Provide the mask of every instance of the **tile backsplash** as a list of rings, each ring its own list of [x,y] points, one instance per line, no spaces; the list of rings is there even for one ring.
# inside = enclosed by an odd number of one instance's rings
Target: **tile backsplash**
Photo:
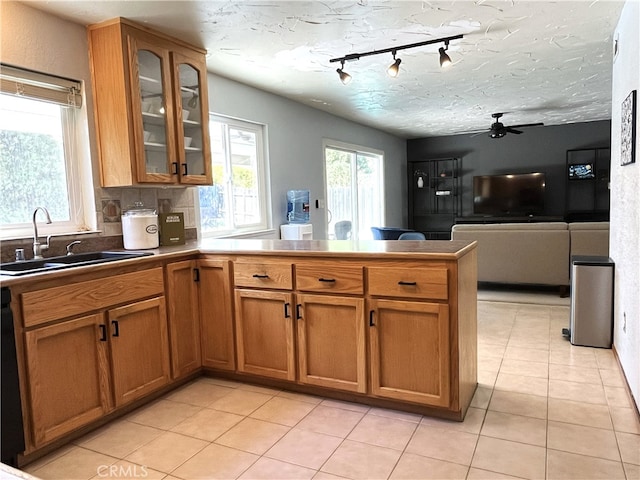
[[[97,227],[100,233],[87,233],[68,235],[57,235],[51,238],[50,249],[45,253],[47,257],[62,255],[66,254],[66,246],[76,239],[82,242],[73,249],[76,253],[123,248],[121,214],[137,202],[142,202],[145,207],[157,209],[157,213],[183,212],[185,223],[185,239],[190,240],[197,238],[195,203],[196,188],[174,188],[97,188],[95,192]],[[15,250],[23,247],[27,261],[33,257],[32,249],[33,237],[28,238],[7,240],[2,241],[0,247],[0,261],[6,262],[15,261]]]

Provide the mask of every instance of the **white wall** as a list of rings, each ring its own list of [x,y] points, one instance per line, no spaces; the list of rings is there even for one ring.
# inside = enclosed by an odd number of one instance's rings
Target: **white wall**
[[[623,9],[613,38],[618,40],[619,52],[613,63],[611,161],[611,210],[610,255],[615,264],[614,329],[614,344],[637,406],[640,401],[640,55],[640,3],[636,1],[627,1]],[[635,153],[636,161],[633,165],[620,166],[621,147],[621,104],[632,90],[637,90],[637,108]]]
[[[213,74],[209,74],[209,101],[212,112],[268,125],[272,207],[274,227],[286,222],[286,191],[293,189],[310,190],[310,216],[314,231],[314,238],[326,238],[325,210],[315,208],[315,199],[324,199],[323,160],[322,139],[326,138],[385,151],[385,214],[387,226],[407,226],[406,187],[406,141],[380,131],[354,123],[290,100]],[[340,83],[336,81],[336,88],[343,88]]]

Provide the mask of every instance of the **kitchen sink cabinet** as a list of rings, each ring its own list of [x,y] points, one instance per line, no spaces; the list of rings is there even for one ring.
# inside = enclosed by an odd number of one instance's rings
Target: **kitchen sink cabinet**
[[[105,329],[103,314],[98,313],[63,322],[29,331],[25,335],[26,359],[30,382],[28,391],[33,427],[34,441],[36,445],[45,444],[105,415],[112,408],[110,384],[108,373],[108,343],[100,340],[100,328]]]
[[[171,354],[172,377],[176,379],[187,375],[201,368],[200,315],[198,300],[198,290],[197,281],[200,273],[197,269],[197,260],[186,260],[167,264],[165,268],[166,293]]]
[[[219,370],[232,371],[236,369],[235,354],[232,302],[233,298],[232,282],[230,274],[231,270],[231,262],[226,259],[200,259],[197,263],[199,283],[198,281],[200,316],[200,334],[203,366]]]
[[[116,408],[124,405],[160,388],[168,383],[170,378],[169,349],[164,297],[158,297],[108,310],[107,315],[110,332],[111,369],[113,380],[113,390]]]
[[[170,380],[169,349],[162,266],[125,273],[109,272],[55,286],[48,282],[41,286],[34,284],[22,291],[17,287],[13,293],[20,299],[21,330],[23,331],[26,380],[24,384],[28,397],[26,408],[32,438],[27,440],[27,451],[36,449],[102,417],[106,414],[165,386]]]
[[[152,184],[195,185],[212,185],[205,50],[124,19],[120,18],[88,27],[96,131],[101,173],[102,187]]]

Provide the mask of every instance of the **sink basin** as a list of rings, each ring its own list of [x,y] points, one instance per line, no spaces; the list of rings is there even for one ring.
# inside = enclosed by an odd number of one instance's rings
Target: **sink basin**
[[[113,251],[94,252],[82,253],[65,256],[51,257],[42,259],[25,261],[4,263],[0,264],[0,275],[21,275],[74,267],[104,263],[114,261],[153,255],[151,252],[141,252],[133,251],[129,252]]]

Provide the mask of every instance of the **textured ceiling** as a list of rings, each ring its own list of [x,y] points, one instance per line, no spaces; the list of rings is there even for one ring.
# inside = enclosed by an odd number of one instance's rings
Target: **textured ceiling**
[[[493,112],[507,112],[502,120],[505,125],[542,122],[549,125],[609,119],[611,114],[611,76],[613,56],[613,32],[624,2],[612,1],[408,1],[254,1],[32,1],[27,4],[85,25],[121,15],[207,48],[209,71],[406,138],[447,135],[489,129]],[[438,64],[438,44],[397,52],[402,61],[399,76],[393,80],[384,72],[393,59],[391,54],[369,56],[344,65],[354,80],[347,86],[341,84],[331,59],[352,53],[377,50],[459,34],[465,37],[451,42],[448,52],[454,64],[444,71]]]

